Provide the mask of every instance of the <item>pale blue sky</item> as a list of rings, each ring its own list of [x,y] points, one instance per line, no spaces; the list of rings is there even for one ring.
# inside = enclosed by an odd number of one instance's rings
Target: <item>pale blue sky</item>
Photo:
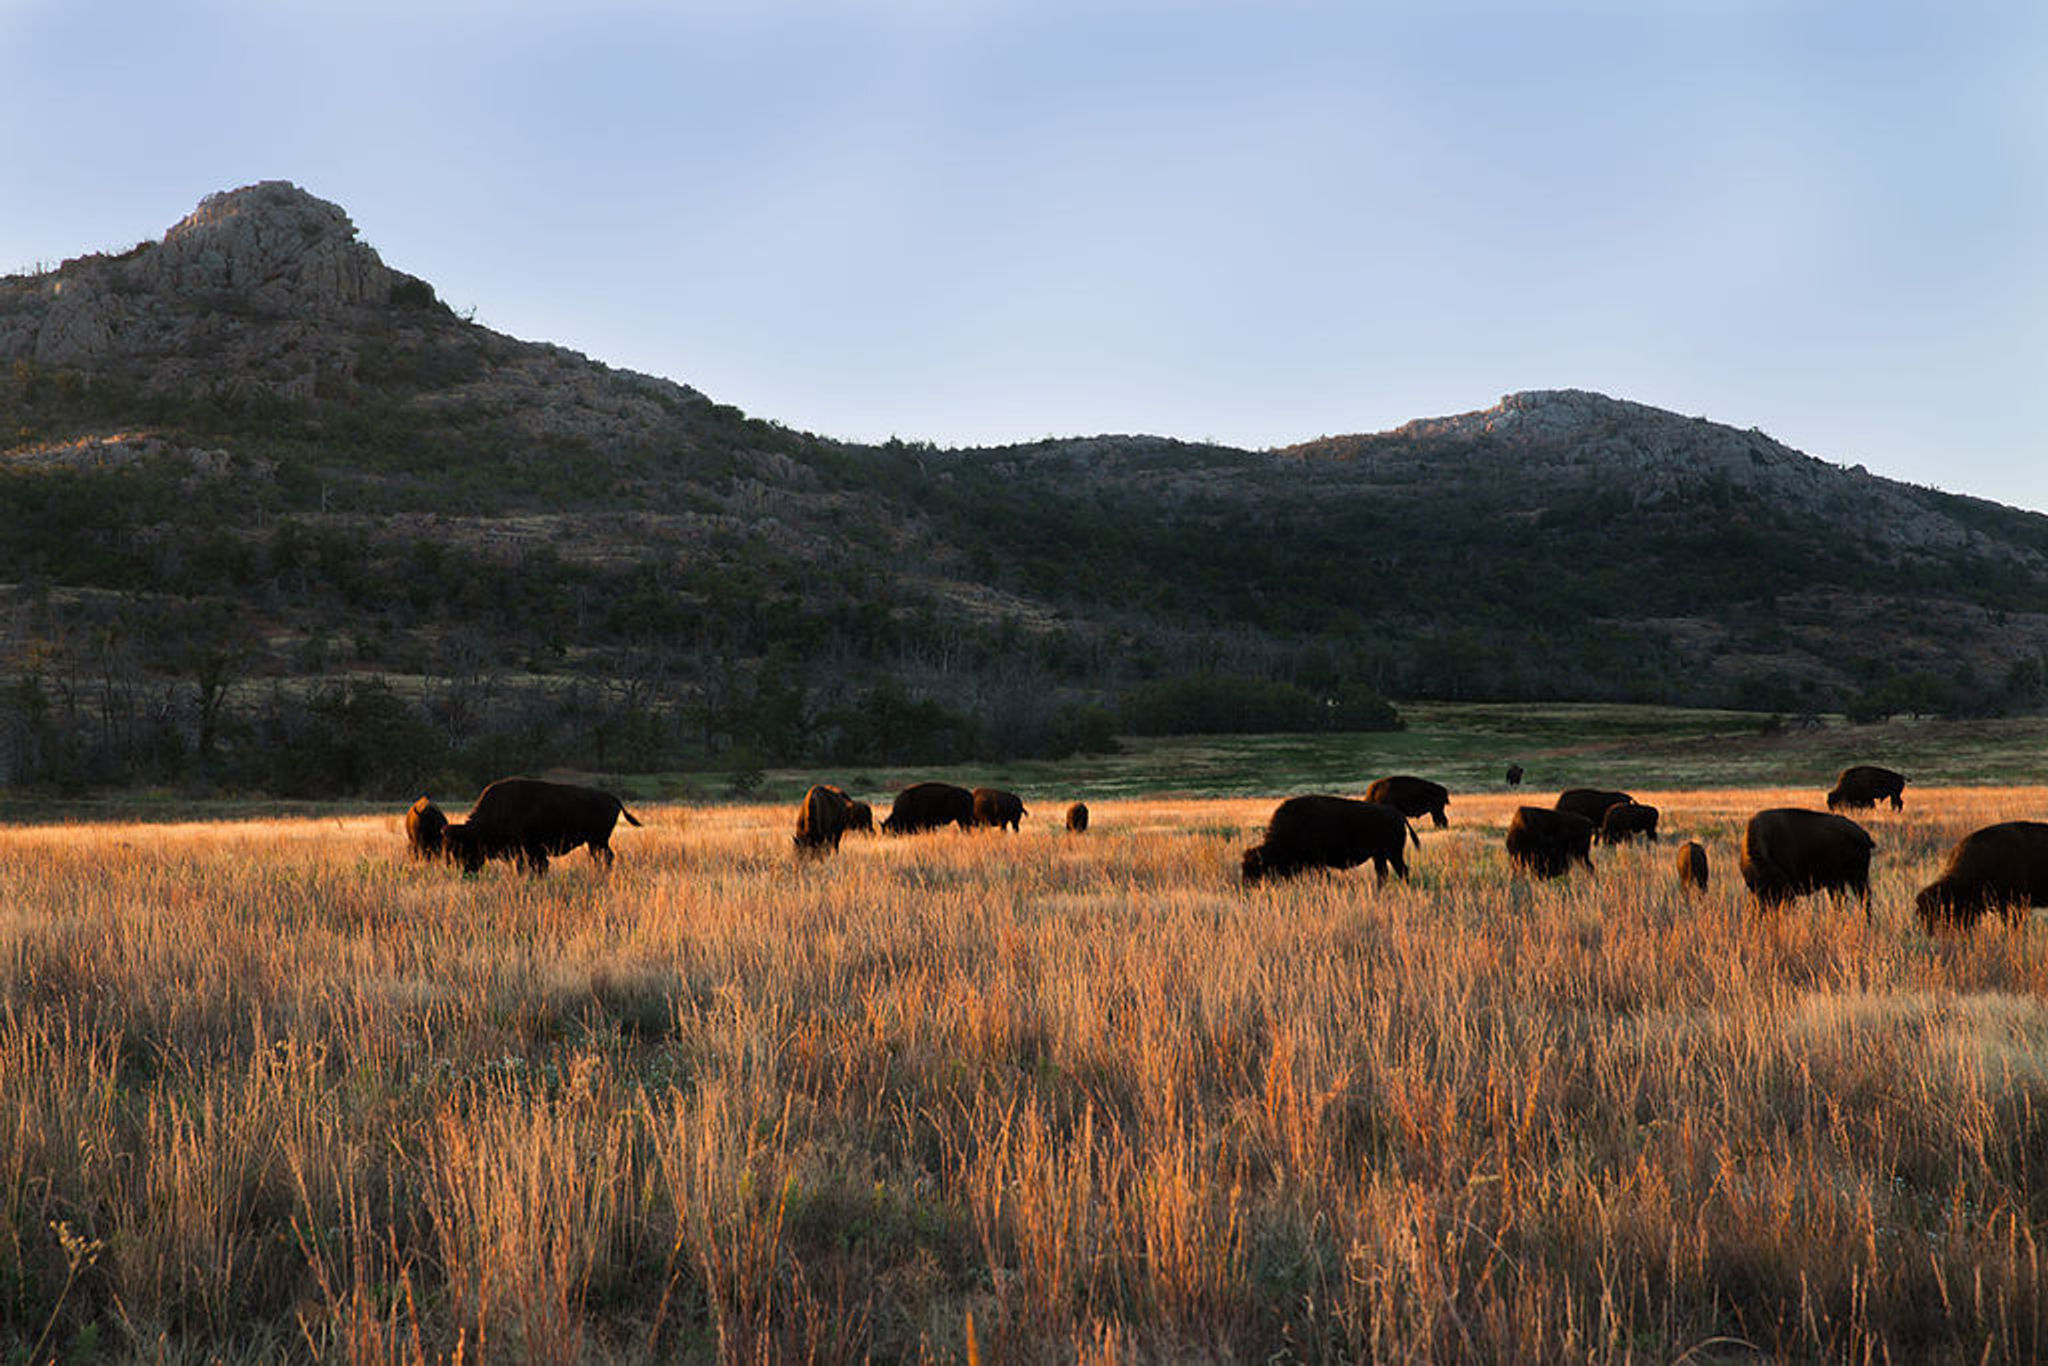
[[[518,3],[0,1],[0,271],[157,237],[209,191],[281,177],[342,205],[383,257],[498,329],[681,381],[754,414],[834,436],[972,443],[1136,431],[1262,447],[1487,406],[1512,389],[1579,386],[1767,432],[1824,459],[2048,510],[2048,441],[2034,409],[2048,399],[2048,4],[1652,0],[1564,3],[1017,3],[922,0]]]

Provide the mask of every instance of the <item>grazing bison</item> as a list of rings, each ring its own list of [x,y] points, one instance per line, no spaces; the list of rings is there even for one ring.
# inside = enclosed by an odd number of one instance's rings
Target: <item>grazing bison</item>
[[[1916,914],[1929,935],[1942,926],[1968,930],[1985,912],[1995,910],[2015,929],[2024,922],[2026,908],[2048,903],[2048,824],[2029,821],[2009,821],[1978,829],[1955,845],[1940,876],[1916,896]]]
[[[1075,802],[1068,808],[1065,821],[1066,829],[1072,833],[1084,833],[1089,827],[1089,810],[1085,803]]]
[[[1504,776],[1506,784],[1510,786],[1520,786],[1524,776],[1524,769],[1519,763],[1511,763],[1507,768]]]
[[[407,811],[404,818],[404,827],[409,853],[414,859],[423,860],[435,858],[444,852],[443,837],[449,823],[443,811],[428,796],[421,796]]]
[[[1563,791],[1556,800],[1552,809],[1581,816],[1592,824],[1596,831],[1600,828],[1609,808],[1633,800],[1626,792],[1581,788]]]
[[[1000,828],[1007,827],[1014,832],[1020,829],[1022,817],[1026,814],[1026,809],[1020,797],[1011,792],[992,788],[974,788],[971,794],[974,825]]]
[[[1773,808],[1756,813],[1747,824],[1739,866],[1745,883],[1762,909],[1770,909],[1796,897],[1816,891],[1853,891],[1860,897],[1867,923],[1870,918],[1869,866],[1875,840],[1857,823],[1840,815],[1795,808]]]
[[[1527,806],[1517,807],[1505,834],[1505,848],[1512,862],[1539,877],[1553,878],[1565,875],[1574,860],[1592,870],[1590,851],[1595,832],[1594,822],[1573,812]]]
[[[1348,869],[1370,860],[1375,866],[1376,884],[1383,883],[1389,864],[1404,881],[1408,875],[1404,849],[1407,841],[1419,842],[1405,815],[1394,806],[1329,795],[1306,795],[1285,799],[1272,815],[1261,843],[1243,852],[1242,876],[1249,885],[1268,877],[1287,877],[1310,868]]]
[[[498,780],[485,788],[464,821],[447,825],[442,841],[450,857],[460,862],[466,873],[476,873],[488,859],[506,858],[537,876],[546,873],[549,859],[586,845],[592,858],[609,868],[614,858],[608,841],[620,816],[633,826],[641,824],[613,794],[589,787],[517,777]]]
[[[1396,775],[1375,780],[1366,790],[1364,801],[1392,805],[1410,819],[1429,814],[1436,828],[1444,828],[1448,824],[1445,809],[1451,797],[1446,787],[1432,781],[1408,775]]]
[[[1677,872],[1680,886],[1689,892],[1705,893],[1709,884],[1709,869],[1705,847],[1696,841],[1688,841],[1678,849]]]
[[[846,827],[847,833],[874,833],[874,823],[870,803],[856,799],[850,799]]]
[[[975,819],[973,794],[966,789],[942,782],[921,782],[901,790],[894,799],[890,815],[881,822],[881,831],[890,834],[907,834],[936,829],[950,823],[965,829],[971,828]]]
[[[1601,843],[1611,845],[1628,843],[1640,835],[1650,842],[1658,842],[1657,827],[1660,813],[1657,808],[1630,800],[1610,806],[1603,817],[1598,837]]]
[[[1871,765],[1855,765],[1844,770],[1826,799],[1829,810],[1873,808],[1879,800],[1889,799],[1893,811],[1902,809],[1902,792],[1907,780],[1903,775],[1888,769]]]
[[[853,803],[841,789],[834,785],[813,785],[806,793],[799,810],[794,844],[800,853],[822,854],[836,851],[851,821]]]

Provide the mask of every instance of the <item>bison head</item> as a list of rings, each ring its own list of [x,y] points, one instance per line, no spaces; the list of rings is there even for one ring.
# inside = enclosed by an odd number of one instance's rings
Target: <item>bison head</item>
[[[466,874],[473,874],[481,869],[485,861],[485,855],[478,834],[465,822],[447,824],[441,835],[441,847],[445,856],[461,864]]]

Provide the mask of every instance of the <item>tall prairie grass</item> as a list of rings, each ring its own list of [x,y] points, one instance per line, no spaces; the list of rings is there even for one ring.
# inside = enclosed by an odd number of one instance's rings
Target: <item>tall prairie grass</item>
[[[50,826],[0,831],[0,1357],[534,1361],[962,1359],[1016,1360],[1357,1359],[2036,1359],[2048,1350],[2048,953],[2038,929],[1928,941],[1907,911],[1952,840],[1982,824],[2048,810],[2042,789],[1911,790],[1905,813],[1874,812],[1876,921],[1824,897],[1756,918],[1736,878],[1734,840],[1753,809],[1814,803],[1812,792],[1648,793],[1670,835],[1701,837],[1715,866],[1706,897],[1680,893],[1665,845],[1599,852],[1597,875],[1537,885],[1510,874],[1499,841],[1516,797],[1456,797],[1449,831],[1425,830],[1408,884],[1352,873],[1242,890],[1235,861],[1270,801],[1094,802],[1094,830],[849,840],[835,859],[795,859],[787,808],[642,811],[609,877],[578,855],[539,881],[408,863],[393,818],[169,826]]]

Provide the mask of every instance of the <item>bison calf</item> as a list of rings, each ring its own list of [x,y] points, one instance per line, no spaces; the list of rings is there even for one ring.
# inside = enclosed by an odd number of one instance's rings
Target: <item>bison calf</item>
[[[1696,841],[1688,841],[1679,848],[1676,867],[1679,883],[1687,892],[1706,893],[1709,882],[1709,869],[1705,847]]]
[[[1395,775],[1376,780],[1366,790],[1364,801],[1392,805],[1410,819],[1429,814],[1436,829],[1447,827],[1446,807],[1451,797],[1446,787],[1430,780],[1408,775]]]
[[[1916,896],[1916,914],[1929,935],[1941,927],[1970,929],[1984,913],[1996,910],[2010,927],[2021,925],[2028,908],[2048,902],[2048,824],[2029,821],[2009,821],[1981,828],[1955,844],[1939,877]]]
[[[1066,829],[1073,833],[1085,833],[1089,825],[1089,810],[1085,803],[1075,802],[1067,810],[1065,821]]]
[[[592,859],[609,868],[614,860],[609,838],[620,816],[633,826],[641,824],[613,794],[589,787],[517,777],[502,779],[487,786],[464,821],[447,825],[443,835],[444,847],[469,875],[479,871],[487,859],[506,858],[537,876],[546,873],[550,858],[587,846]]]
[[[1553,878],[1565,875],[1574,860],[1592,870],[1590,851],[1595,832],[1593,821],[1575,813],[1528,806],[1518,807],[1505,833],[1505,847],[1510,861],[1541,878]]]
[[[1762,909],[1770,909],[1801,895],[1819,891],[1857,893],[1867,922],[1871,917],[1868,875],[1874,840],[1859,824],[1841,815],[1794,808],[1775,808],[1755,813],[1746,827],[1739,866],[1745,883]]]
[[[1261,843],[1243,852],[1242,877],[1250,885],[1269,877],[1287,877],[1311,868],[1347,869],[1371,861],[1375,866],[1376,884],[1383,883],[1389,865],[1404,881],[1408,875],[1404,846],[1410,841],[1419,842],[1405,815],[1392,805],[1319,794],[1288,798],[1273,812]]]

